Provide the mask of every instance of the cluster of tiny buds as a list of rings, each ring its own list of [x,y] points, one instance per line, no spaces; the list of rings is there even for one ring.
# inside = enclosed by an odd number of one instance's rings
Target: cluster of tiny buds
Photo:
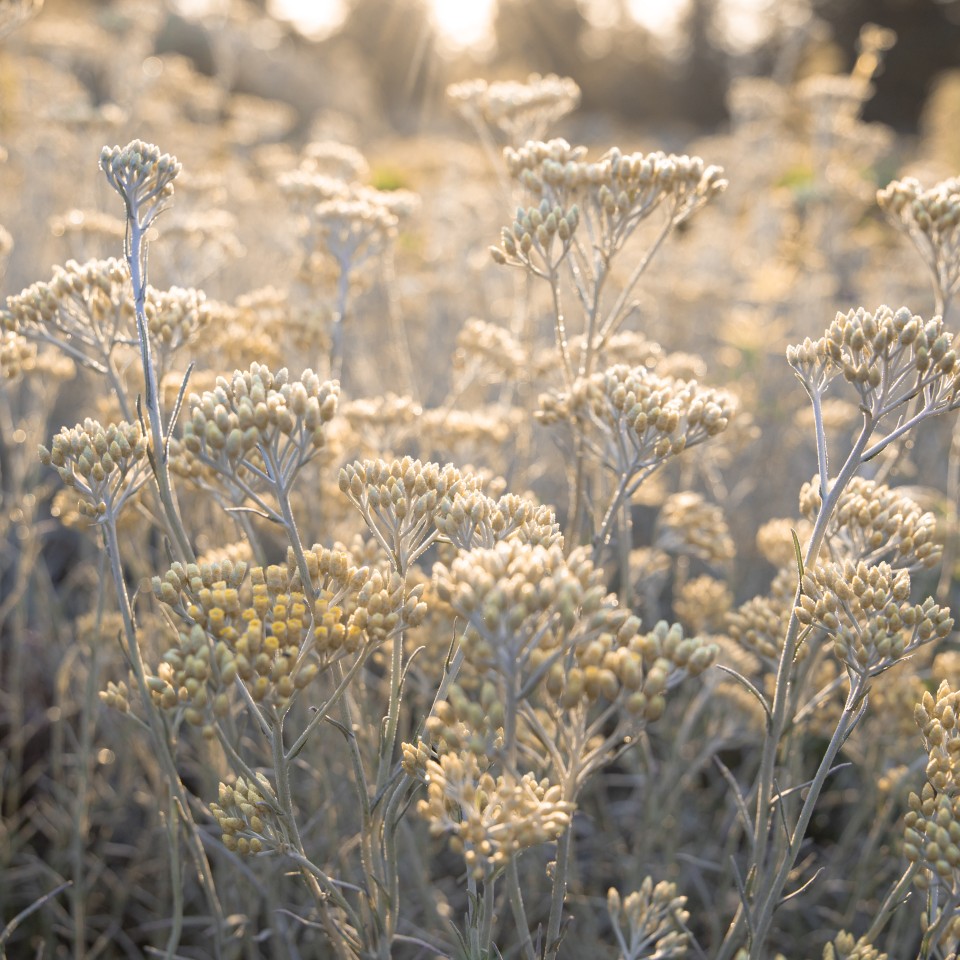
[[[717,648],[698,637],[685,637],[681,625],[660,621],[650,632],[640,633],[640,619],[620,610],[608,610],[605,617],[607,629],[574,646],[572,664],[555,659],[547,667],[549,652],[540,647],[533,651],[529,661],[533,670],[546,666],[543,689],[563,713],[581,705],[590,707],[600,700],[620,704],[629,716],[653,722],[661,717],[666,707],[666,693],[684,676],[695,676],[707,669],[716,657]]]
[[[543,199],[539,205],[527,209],[519,208],[513,225],[502,229],[500,247],[490,247],[491,257],[499,264],[523,265],[539,276],[550,276],[568,251],[580,220],[579,208],[574,204],[566,211],[559,206],[551,206],[547,199]]]
[[[871,675],[885,668],[920,645],[950,635],[953,625],[948,609],[939,607],[929,598],[921,604],[909,603],[910,576],[907,570],[894,570],[885,561],[875,566],[847,561],[843,563],[824,563],[805,573],[802,579],[802,593],[795,611],[798,620],[805,625],[817,624],[833,641],[835,654],[854,674]]]
[[[771,666],[776,665],[783,643],[783,639],[796,594],[796,567],[784,566],[776,575],[768,593],[750,599],[728,614],[726,620],[726,630],[734,641],[761,657]],[[810,646],[803,644],[798,648],[797,659],[806,658]]]
[[[671,495],[664,503],[657,520],[657,534],[656,545],[667,553],[696,556],[710,563],[721,563],[731,559],[735,552],[735,545],[721,507],[705,500],[701,495],[691,491],[684,491]]]
[[[576,550],[566,559],[559,545],[548,547],[523,543],[518,540],[504,540],[489,548],[480,548],[458,555],[448,567],[439,563],[435,569],[438,595],[472,626],[476,634],[465,645],[465,658],[475,666],[515,673],[528,660],[532,647],[541,645],[549,651],[556,649],[581,620],[587,621],[601,609],[606,592],[600,571],[596,570],[583,550]]]
[[[188,402],[190,416],[183,428],[183,439],[174,446],[174,456],[187,462],[180,467],[191,473],[190,458],[195,457],[229,475],[259,448],[274,447],[282,468],[289,468],[288,460],[295,459],[299,467],[325,444],[325,427],[336,413],[340,384],[336,381],[323,381],[311,370],[306,370],[298,380],[291,380],[285,367],[275,374],[264,366],[255,362],[248,371],[235,371],[231,380],[220,377],[214,390],[190,395]]]
[[[64,428],[54,437],[50,449],[40,445],[39,456],[42,463],[56,468],[63,482],[78,491],[82,497],[79,507],[81,514],[93,520],[103,517],[111,507],[116,512],[126,499],[134,494],[146,479],[144,467],[147,448],[147,441],[139,424],[121,422],[104,426],[90,418],[72,428]]]
[[[446,95],[464,116],[472,120],[477,119],[507,135],[514,142],[542,136],[552,124],[576,108],[580,100],[580,89],[572,79],[549,75],[530,74],[525,83],[513,81],[488,82],[483,79],[475,79],[448,86]]]
[[[547,423],[574,419],[585,424],[600,424],[612,439],[628,436],[637,466],[648,465],[672,456],[725,430],[736,409],[735,397],[725,391],[701,386],[694,381],[689,382],[656,375],[644,367],[618,365],[584,379],[578,380],[569,394],[541,396],[540,421]]]
[[[108,707],[117,710],[122,713],[128,713],[130,709],[129,698],[129,689],[127,685],[124,681],[117,683],[109,680],[106,690],[99,692],[99,699]]]
[[[842,930],[833,942],[829,942],[824,946],[823,955],[823,960],[888,960],[888,955],[881,952],[868,941],[865,936],[855,940],[854,935]]]
[[[482,681],[479,692],[469,696],[458,684],[451,684],[445,700],[438,701],[433,712],[425,722],[425,741],[420,741],[404,751],[408,772],[420,771],[425,774],[425,767],[421,763],[425,750],[430,755],[426,744],[432,745],[435,753],[459,753],[465,751],[472,752],[482,766],[488,763],[502,744],[502,728],[504,720],[504,707],[496,684],[489,679]]]
[[[925,783],[920,795],[911,792],[909,799],[910,809],[905,817],[904,852],[909,860],[923,864],[929,872],[917,874],[916,881],[921,887],[929,887],[934,877],[956,892],[960,883],[960,724],[957,717],[960,712],[960,694],[952,689],[948,681],[943,681],[935,695],[926,690],[915,711],[915,719],[921,730],[928,755]]]
[[[133,315],[133,306],[129,296],[129,273],[125,263],[114,258],[104,260],[91,260],[81,264],[73,260],[55,268],[51,281],[37,281],[17,295],[8,297],[2,315],[4,328],[28,335],[40,335],[51,327],[72,335],[71,344],[88,344],[92,335],[113,335],[118,332],[126,335],[125,325]]]
[[[919,505],[903,492],[869,479],[854,477],[843,490],[829,521],[826,542],[832,558],[836,560],[864,560],[872,564],[886,558],[894,567],[914,570],[936,566],[942,555],[942,545],[936,542],[936,517],[932,512],[923,512]],[[815,521],[822,504],[818,478],[802,486],[800,497],[800,511],[811,523]]]
[[[942,294],[951,294],[960,280],[960,262],[957,257],[960,241],[960,178],[950,178],[926,190],[914,177],[892,182],[877,194],[877,202],[892,223],[909,235],[924,258],[935,268]]]
[[[564,799],[561,787],[546,780],[539,781],[529,772],[519,778],[506,774],[495,776],[487,770],[482,772],[476,756],[469,751],[461,754],[445,753],[437,759],[426,760],[427,797],[419,802],[417,810],[429,823],[431,833],[436,836],[450,834],[450,847],[463,856],[468,870],[480,881],[506,866],[521,850],[558,839],[569,826],[576,805]]]
[[[496,542],[514,536],[523,541],[548,546],[558,543],[562,545],[562,536],[553,511],[548,507],[535,504],[517,495],[506,494],[497,501],[476,489],[457,490],[452,496],[448,494],[441,502],[435,518],[435,524],[441,535],[460,549],[468,550],[478,547],[491,547]]]
[[[526,364],[526,353],[521,345],[505,327],[476,318],[469,318],[463,326],[457,336],[457,351],[454,357],[454,364],[459,368],[464,367],[468,359],[484,363],[496,370],[501,371],[511,379]]]
[[[624,154],[614,147],[597,162],[584,161],[584,148],[572,148],[564,140],[553,140],[546,143],[530,141],[518,150],[506,148],[505,157],[509,172],[534,195],[566,208],[576,204],[607,225],[613,246],[619,245],[631,228],[664,202],[670,204],[670,216],[674,224],[682,221],[728,185],[720,167],[706,165],[699,157],[668,155],[658,152],[647,154]]]
[[[162,578],[156,576],[152,578],[152,589],[158,600],[172,607],[181,607],[185,614],[190,606],[201,604],[201,594],[216,587],[233,590],[239,589],[246,575],[248,565],[245,560],[224,560],[213,563],[183,563],[177,560]],[[190,614],[191,618],[204,623]]]
[[[855,387],[868,407],[871,395],[882,394],[884,402],[877,416],[916,395],[919,385],[924,386],[938,378],[944,378],[948,399],[952,400],[957,373],[957,356],[951,335],[945,331],[940,316],[925,322],[903,306],[896,311],[881,305],[873,314],[861,308],[838,314],[823,336],[817,341],[807,339],[800,345],[787,347],[787,360],[808,390],[821,391],[834,376],[840,374]]]
[[[181,165],[174,156],[162,153],[157,146],[134,139],[124,147],[104,147],[101,152],[100,166],[111,186],[119,193],[125,204],[128,216],[134,220],[139,229],[145,229],[173,194],[173,182],[181,171]]]
[[[723,625],[732,606],[733,596],[728,584],[705,574],[685,581],[674,592],[673,608],[678,619],[695,633],[706,631],[718,631]]]
[[[685,928],[691,914],[686,908],[687,897],[678,895],[675,883],[662,881],[654,885],[652,878],[646,876],[639,889],[624,897],[614,888],[610,888],[607,895],[607,910],[624,960],[638,960],[644,956],[683,957],[690,938]]]
[[[36,345],[30,342],[24,337],[14,331],[0,330],[0,378],[9,382],[18,379],[23,373],[35,368],[37,350]]]
[[[277,826],[279,808],[273,789],[264,775],[258,773],[256,784],[241,777],[232,785],[220,782],[218,801],[210,804],[210,809],[222,832],[222,841],[227,849],[245,856],[261,852],[266,845],[273,846],[280,842],[282,835]]]
[[[396,563],[407,564],[417,557],[438,534],[434,522],[441,502],[462,490],[479,488],[480,481],[463,475],[450,464],[442,466],[405,457],[388,462],[381,459],[357,461],[342,468],[339,475],[339,488],[355,505],[372,531]]]

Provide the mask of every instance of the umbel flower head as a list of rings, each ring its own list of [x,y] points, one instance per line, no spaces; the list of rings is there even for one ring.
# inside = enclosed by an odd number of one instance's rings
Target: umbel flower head
[[[6,330],[16,332],[32,342],[54,344],[67,354],[90,368],[103,372],[118,349],[130,348],[136,344],[135,309],[127,264],[114,258],[79,263],[73,260],[54,268],[51,280],[35,282],[18,294],[7,297],[5,306],[0,312],[0,321]],[[209,323],[215,309],[200,290],[176,287],[161,291],[147,285],[144,306],[148,327],[158,346],[161,366],[168,361],[171,353],[196,338]]]
[[[323,381],[309,369],[297,380],[292,380],[285,367],[274,374],[264,365],[255,363],[246,371],[236,370],[231,379],[219,376],[215,390],[190,395],[188,402],[189,418],[184,424],[182,439],[171,443],[172,467],[179,472],[193,476],[209,470],[229,479],[243,468],[278,485],[288,485],[297,471],[325,445],[325,428],[336,412],[340,389],[338,381]]]
[[[623,957],[656,956],[681,958],[685,956],[689,938],[686,925],[691,913],[686,909],[687,897],[678,895],[676,885],[665,881],[654,884],[652,878],[646,876],[639,889],[623,898],[617,890],[611,887],[607,896],[607,910]]]
[[[940,888],[940,895],[945,902],[955,902],[960,893],[960,725],[957,720],[960,709],[960,695],[945,679],[934,694],[927,690],[915,711],[915,719],[920,728],[927,752],[926,781],[920,794],[910,793],[909,810],[904,819],[904,853],[911,862],[919,863],[924,869],[915,876],[915,883],[923,889]],[[960,918],[955,911],[942,930],[942,937],[955,942],[960,933]]]
[[[128,217],[141,231],[146,229],[173,196],[173,182],[181,170],[181,165],[174,156],[162,153],[157,146],[134,139],[124,147],[103,147],[100,158],[100,166],[110,184],[123,199]]]
[[[147,442],[139,425],[125,422],[104,426],[90,418],[72,428],[63,428],[53,439],[50,449],[40,445],[39,454],[42,463],[56,468],[63,482],[77,491],[81,498],[79,508],[81,514],[95,521],[110,512],[115,515],[127,500],[139,490],[147,478],[146,456]]]
[[[787,360],[810,394],[822,392],[834,378],[840,375],[856,389],[863,405],[876,420],[919,395],[927,412],[933,415],[956,406],[958,368],[953,336],[946,331],[940,316],[926,322],[903,306],[896,311],[881,305],[873,314],[862,308],[839,314],[821,338],[787,348]]]
[[[504,154],[509,172],[539,201],[546,200],[551,208],[558,207],[566,211],[576,207],[589,224],[587,228],[594,244],[607,256],[619,249],[637,226],[662,205],[666,210],[668,219],[675,225],[683,221],[728,186],[720,167],[706,165],[700,157],[669,155],[660,152],[625,154],[615,147],[595,162],[585,160],[586,147],[573,147],[561,138],[547,142],[529,141],[520,149],[507,148]]]
[[[527,773],[519,777],[508,773],[495,776],[488,771],[482,772],[476,756],[468,751],[460,754],[444,753],[439,758],[426,760],[427,797],[418,804],[418,811],[429,823],[433,835],[450,834],[450,847],[463,855],[467,867],[477,879],[490,879],[524,849],[558,839],[569,826],[575,804],[563,799],[561,787]]]
[[[555,122],[576,108],[580,101],[580,89],[572,79],[549,75],[530,74],[525,82],[505,81],[490,83],[483,79],[474,79],[449,86],[446,91],[447,97],[465,119],[475,126],[497,133],[510,144],[517,146],[529,139],[536,139],[544,135]]]
[[[862,561],[873,565],[885,559],[892,567],[912,571],[935,566],[941,559],[943,548],[934,538],[936,533],[936,517],[930,512],[925,512],[903,492],[869,479],[854,477],[843,490],[830,517],[824,542],[830,558],[836,561]],[[801,488],[800,505],[802,514],[813,524],[821,507],[819,480],[815,478]]]
[[[885,561],[875,566],[847,561],[843,563],[824,563],[805,573],[801,582],[803,590],[795,613],[803,625],[817,624],[833,641],[835,654],[846,666],[851,675],[870,676],[881,672],[923,644],[948,636],[954,626],[949,610],[938,606],[929,598],[921,604],[910,604],[910,576],[906,570],[894,570]]]
[[[725,391],[700,386],[697,382],[658,376],[646,368],[617,365],[603,372],[576,381],[570,394],[541,396],[540,422],[571,421],[589,437],[599,431],[607,449],[602,456],[602,460],[618,472],[653,468],[673,456],[722,432],[737,409],[735,397]]]
[[[890,221],[910,238],[934,277],[942,304],[946,303],[960,286],[960,178],[949,178],[926,190],[916,178],[906,178],[892,183],[877,193],[877,202]]]

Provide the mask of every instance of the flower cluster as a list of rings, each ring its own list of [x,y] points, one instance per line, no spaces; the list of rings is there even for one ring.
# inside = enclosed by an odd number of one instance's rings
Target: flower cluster
[[[102,518],[109,512],[116,515],[124,503],[142,487],[147,477],[147,441],[139,424],[121,422],[104,426],[90,418],[72,428],[64,428],[54,437],[50,449],[40,446],[39,455],[42,463],[56,468],[63,482],[80,494],[79,512],[92,520]]]
[[[469,122],[482,129],[499,132],[511,145],[542,137],[554,123],[576,108],[580,101],[580,89],[572,79],[549,75],[530,74],[525,83],[510,81],[489,83],[481,78],[450,85],[446,92],[449,99]]]
[[[816,341],[807,338],[802,344],[788,347],[786,358],[809,393],[821,392],[833,378],[841,374],[859,393],[864,406],[878,419],[921,393],[927,410],[937,413],[953,407],[957,386],[957,354],[939,316],[926,322],[903,307],[895,311],[882,305],[872,314],[862,308],[839,314],[823,336]]]
[[[51,280],[36,282],[17,295],[9,296],[0,315],[5,329],[19,333],[31,341],[55,343],[65,353],[101,373],[116,347],[133,347],[136,343],[135,308],[127,264],[114,258],[79,263],[73,260],[55,268]],[[202,291],[176,287],[164,292],[149,286],[145,290],[144,306],[148,327],[161,351],[161,365],[166,363],[170,353],[188,343],[194,342],[216,314],[216,307],[207,301]]]
[[[916,605],[909,603],[910,575],[905,569],[896,570],[884,562],[874,566],[848,561],[841,563],[823,563],[805,573],[802,579],[802,594],[795,612],[801,623],[805,625],[817,624],[833,641],[834,652],[852,674],[864,676],[875,675],[918,647],[933,640],[945,638],[954,627],[948,609],[939,607],[930,599]]]
[[[236,478],[240,467],[278,488],[287,488],[298,470],[325,445],[325,428],[336,412],[339,390],[338,381],[323,381],[311,370],[306,370],[298,380],[291,379],[285,367],[274,374],[265,366],[254,362],[248,371],[235,371],[232,378],[218,377],[215,390],[190,395],[188,402],[189,419],[184,423],[182,439],[171,442],[171,466],[180,473],[196,476],[211,471],[227,478]]]
[[[284,839],[278,820],[279,807],[273,789],[263,774],[258,774],[256,784],[241,777],[231,786],[223,782],[219,784],[218,802],[210,804],[210,809],[222,832],[222,840],[226,848],[242,855],[255,854],[267,847],[275,846]]]
[[[280,177],[280,186],[295,208],[307,217],[308,229],[305,239],[308,256],[322,249],[345,270],[358,265],[380,251],[395,235],[398,224],[413,213],[419,205],[419,198],[409,190],[380,191],[355,182],[349,182],[302,168]]]
[[[181,165],[174,156],[162,153],[157,146],[134,139],[124,147],[103,147],[100,158],[100,166],[110,184],[123,199],[128,217],[140,231],[145,230],[169,201],[173,194],[173,182],[181,171]]]
[[[696,633],[719,630],[725,622],[732,606],[733,598],[731,590],[725,583],[710,576],[704,575],[685,581],[674,591],[673,609],[679,620]]]
[[[427,797],[418,804],[418,813],[428,821],[432,835],[450,834],[450,846],[463,856],[467,867],[477,879],[488,879],[525,849],[558,839],[569,826],[575,805],[563,799],[561,787],[527,773],[519,777],[509,774],[495,775],[482,771],[474,754],[468,751],[461,754],[445,753],[438,760],[430,759],[426,762]]]
[[[625,154],[614,147],[596,162],[585,161],[586,147],[573,147],[561,138],[545,142],[532,140],[519,149],[507,148],[504,154],[509,172],[538,200],[546,200],[550,209],[557,207],[569,212],[575,206],[588,222],[587,227],[593,243],[608,257],[620,248],[636,227],[662,205],[666,208],[669,221],[676,224],[688,219],[694,212],[727,187],[720,167],[706,166],[700,157],[669,155],[660,152]]]
[[[491,547],[498,541],[513,537],[528,543],[537,543],[547,547],[562,542],[562,536],[553,511],[548,507],[535,504],[517,495],[506,494],[496,501],[478,489],[466,489],[446,496],[440,506],[435,522],[440,534],[460,549],[469,550],[479,547]]]
[[[709,563],[721,563],[731,559],[735,550],[733,539],[721,509],[718,505],[709,503],[700,495],[690,490],[670,495],[664,503],[657,520],[657,531],[656,546],[668,553],[695,556]]]
[[[217,700],[236,676],[242,680],[254,702],[284,712],[296,691],[305,688],[329,663],[366,645],[383,642],[402,630],[420,624],[426,615],[422,584],[407,591],[401,577],[355,565],[346,550],[316,547],[303,553],[310,583],[305,589],[291,549],[286,566],[252,567],[245,589],[246,563],[226,560],[209,564],[174,564],[162,578],[153,578],[153,593],[184,622],[186,629],[164,655],[152,687],[162,707],[173,708],[190,699],[196,712],[186,716],[191,723],[208,723],[206,693],[195,703],[196,691],[186,684],[191,677],[208,686],[219,717],[227,702]],[[197,660],[205,665],[200,676]]]
[[[133,303],[129,293],[129,275],[126,264],[112,258],[106,260],[91,260],[81,264],[71,260],[61,267],[55,267],[51,281],[37,281],[17,295],[9,296],[2,314],[4,328],[18,332],[32,340],[56,342],[73,357],[92,366],[102,361],[117,342],[126,342],[133,333]]]
[[[548,278],[553,276],[558,266],[568,252],[580,220],[579,209],[575,205],[566,211],[559,206],[552,207],[547,199],[543,199],[539,205],[527,209],[519,208],[512,227],[506,227],[502,229],[500,246],[489,248],[494,261],[502,265],[507,264],[524,266],[538,276]]]
[[[398,571],[405,571],[439,535],[435,522],[443,500],[453,498],[458,491],[479,490],[479,480],[464,476],[450,464],[442,467],[435,463],[425,463],[406,457],[389,463],[382,460],[357,461],[342,468],[339,477],[340,490],[351,500]]]
[[[927,690],[916,707],[915,718],[920,728],[928,755],[925,783],[920,794],[910,793],[909,810],[905,817],[904,852],[910,861],[920,864],[926,869],[915,877],[915,882],[924,889],[933,886],[944,886],[948,902],[955,903],[960,891],[960,725],[956,716],[960,710],[960,695],[945,679],[934,694]],[[960,937],[960,920],[955,911],[942,932],[945,936]]]
[[[950,178],[926,190],[916,178],[907,178],[891,183],[877,193],[877,201],[889,220],[910,238],[936,278],[941,297],[945,302],[960,286],[960,189],[960,179]]]
[[[678,895],[676,885],[665,881],[654,884],[652,878],[646,876],[639,889],[622,898],[616,888],[610,888],[607,897],[607,909],[620,951],[620,960],[637,960],[649,956],[681,958],[685,956],[689,938],[686,926],[690,914],[686,907],[687,897]]]
[[[695,380],[690,382],[659,376],[645,368],[618,365],[586,378],[577,380],[569,394],[541,396],[540,420],[545,423],[572,420],[588,433],[594,428],[601,432],[609,449],[602,452],[602,460],[618,472],[643,470],[657,466],[669,458],[722,432],[736,411],[736,399],[726,391],[700,386]]]
[[[26,338],[11,330],[0,330],[0,379],[11,381],[18,379],[23,373],[29,371],[35,366],[37,350],[36,345],[29,342]]]
[[[770,666],[775,666],[779,658],[796,594],[797,571],[793,568],[785,566],[776,576],[767,594],[757,596],[747,601],[727,616],[726,629],[732,639],[761,657]],[[808,646],[804,644],[798,648],[797,657],[802,658],[808,654]]]
[[[924,512],[918,504],[901,491],[868,479],[853,477],[843,491],[829,519],[825,541],[831,559],[858,561],[875,564],[885,559],[894,567],[912,571],[935,566],[942,557],[942,545],[936,542],[936,517],[930,512]],[[803,485],[800,496],[801,513],[813,524],[821,507],[819,483],[816,479]]]

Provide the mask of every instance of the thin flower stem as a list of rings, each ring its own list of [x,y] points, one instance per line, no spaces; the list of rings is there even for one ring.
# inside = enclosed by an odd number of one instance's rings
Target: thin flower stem
[[[132,201],[128,206],[127,220],[128,238],[126,246],[126,257],[133,287],[136,321],[145,387],[144,399],[152,441],[154,473],[167,524],[177,546],[181,561],[191,562],[195,560],[195,555],[182,524],[169,478],[167,449],[160,406],[156,372],[152,358],[151,346],[145,311],[146,274],[141,275],[141,266],[146,267],[146,248],[144,232],[139,223],[137,204]]]
[[[168,787],[176,798],[178,814],[185,828],[192,857],[200,884],[203,889],[210,909],[216,920],[214,948],[219,957],[221,935],[223,928],[223,913],[215,887],[210,867],[191,814],[186,792],[175,766],[162,719],[155,710],[146,679],[146,675],[133,620],[133,615],[121,565],[115,515],[109,506],[103,522],[104,539],[124,629],[127,657],[134,673],[154,747],[154,752],[165,773]],[[181,882],[177,876],[172,880],[175,884]]]

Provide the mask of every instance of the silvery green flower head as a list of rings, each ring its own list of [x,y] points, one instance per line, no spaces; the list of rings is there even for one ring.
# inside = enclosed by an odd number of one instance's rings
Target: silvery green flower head
[[[100,165],[110,184],[120,195],[124,201],[128,217],[140,230],[145,229],[167,204],[173,193],[173,182],[181,170],[181,164],[171,155],[162,153],[157,146],[138,140],[133,140],[125,146],[104,147],[101,152]]]

